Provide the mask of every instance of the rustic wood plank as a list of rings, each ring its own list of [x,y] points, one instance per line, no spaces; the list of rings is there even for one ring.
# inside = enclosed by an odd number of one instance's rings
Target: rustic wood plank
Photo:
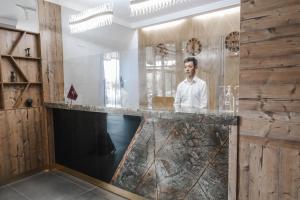
[[[249,173],[249,168],[250,148],[250,144],[246,142],[242,141],[239,141],[239,161],[238,170],[239,168],[238,174],[239,178],[238,183],[238,199],[241,200],[248,200],[249,198],[249,184],[250,180]]]
[[[30,129],[31,131],[29,135],[30,149],[31,155],[30,160],[32,170],[33,169],[40,168],[44,166],[43,163],[43,158],[44,160],[43,153],[43,143],[42,136],[43,132],[42,127],[42,119],[43,109],[40,107],[36,109],[31,109],[29,110],[32,117],[32,122],[30,125]]]
[[[264,99],[242,99],[242,97],[239,101],[239,108],[241,111],[246,110],[272,112],[300,112],[300,100],[288,100],[282,99],[284,100]]]
[[[293,5],[297,6],[299,3],[299,1],[297,0],[256,0],[255,1],[251,0],[241,0],[241,10],[243,11],[242,13],[243,15],[256,14],[262,12],[274,10],[278,8],[284,7],[288,5]]]
[[[29,82],[28,78],[27,77],[23,71],[19,66],[16,61],[13,57],[14,56],[11,56],[9,57],[11,62],[13,65],[21,75],[27,83],[28,82]]]
[[[284,139],[289,140],[300,141],[300,132],[299,134],[300,126],[300,122],[295,122],[297,123],[290,122],[292,123],[276,120],[272,120],[268,121],[263,119],[255,118],[248,118],[242,115],[240,129],[241,130],[240,134],[243,135],[255,136],[272,138],[279,139]]]
[[[300,186],[300,148],[296,149],[290,149],[282,148],[281,150],[280,157],[280,161],[279,165],[280,169],[279,176],[279,199],[286,200],[296,200],[300,199],[300,194],[299,190]]]
[[[250,177],[249,186],[249,199],[257,200],[274,199],[278,199],[278,181],[277,183],[278,177],[278,166],[277,166],[279,159],[278,157],[279,153],[279,148],[267,148],[263,146],[255,144],[250,144],[249,168],[249,179]]]
[[[293,54],[300,54],[300,34],[297,34],[299,35],[280,38],[279,38],[272,40],[258,42],[252,43],[245,43],[240,45],[240,53],[241,57],[255,58],[264,57],[268,57],[283,56]]]
[[[30,119],[32,118],[31,113],[29,110],[20,110],[20,117],[22,121],[22,131],[20,132],[20,136],[22,139],[23,148],[24,158],[24,168],[22,173],[24,173],[26,171],[31,169],[30,156],[31,158],[30,145],[29,139],[30,127],[30,123],[31,125]]]
[[[30,83],[28,83],[22,91],[20,95],[18,97],[13,107],[16,108],[18,108],[23,100],[23,96],[30,86]]]
[[[229,154],[228,165],[229,169],[228,174],[228,199],[232,200],[236,200],[237,198],[237,179],[238,181],[237,175],[238,167],[238,127],[236,126],[231,126],[230,129],[231,129],[229,137],[229,151],[228,149]]]
[[[299,67],[300,65],[299,60],[300,54],[288,54],[290,55],[276,56],[266,56],[264,57],[260,55],[256,57],[241,56],[240,59],[240,69],[252,69],[271,68],[278,68],[276,67],[282,68],[295,67]]]
[[[281,68],[270,69],[250,70],[240,70],[240,83],[241,85],[262,84],[295,84],[300,83],[300,65],[299,67]]]
[[[9,53],[11,56],[14,52],[16,48],[26,35],[26,32],[21,32],[19,37],[15,43],[13,45],[10,51],[9,52]]]
[[[42,133],[43,133],[41,137],[42,137],[43,147],[42,149],[44,161],[43,162],[44,165],[52,166],[51,165],[55,164],[55,157],[54,134],[53,115],[53,110],[51,109],[43,108],[43,116]]]
[[[0,149],[1,147],[0,154],[0,181],[1,183],[1,179],[7,179],[8,176],[7,169],[9,169],[9,155],[5,152],[8,152],[8,145],[7,140],[8,136],[7,127],[7,123],[6,116],[4,111],[0,111]]]
[[[262,137],[258,136],[254,136],[240,135],[240,143],[242,144],[246,143],[250,144],[251,143],[261,145],[266,147],[270,147],[294,149],[299,150],[300,148],[300,142],[298,141],[282,139],[277,139]]]
[[[16,60],[18,64],[18,65],[22,70],[24,74],[27,78],[29,82],[41,82],[42,79],[39,78],[40,74],[39,69],[39,61],[35,60],[26,60],[18,59]]]
[[[4,87],[3,82],[2,67],[2,57],[0,54],[0,110],[4,108]]]
[[[64,86],[63,63],[62,38],[61,21],[61,10],[60,6],[47,2],[43,0],[38,0],[40,31],[40,37],[42,41],[44,41],[41,45],[42,69],[43,74],[44,96],[44,100],[49,101],[64,101]]]
[[[300,24],[296,24],[294,25],[290,25],[278,27],[274,27],[266,29],[259,30],[257,31],[253,31],[241,32],[240,35],[240,43],[243,44],[252,43],[257,42],[268,41],[281,38],[287,37],[296,36],[300,34]]]
[[[275,27],[291,25],[298,24],[300,23],[300,18],[299,14],[300,8],[300,3],[299,2],[293,5],[288,5],[271,10],[268,11],[256,12],[252,14],[244,14],[242,9],[241,14],[242,12],[241,21],[241,32],[266,29]]]
[[[262,120],[270,122],[280,122],[287,123],[296,124],[300,123],[300,113],[296,112],[279,112],[265,111],[261,110],[263,111],[242,111],[238,114],[244,118],[251,119]]]
[[[9,173],[10,176],[16,176],[22,172],[24,167],[22,151],[23,146],[21,141],[22,125],[20,121],[20,119],[16,113],[18,111],[14,110],[11,110],[7,112],[8,124],[8,128],[9,136],[7,141],[9,144],[9,148],[7,153],[9,153],[9,158],[8,162],[10,162],[11,171]]]
[[[255,84],[251,85],[240,85],[239,98],[244,99],[259,99],[266,98],[282,100],[284,99],[289,100],[293,100],[297,101],[300,100],[300,83],[295,83],[297,84],[270,84],[262,85],[264,84],[258,85]]]
[[[5,103],[4,98],[4,87],[3,83],[0,83],[0,111],[2,108],[3,110],[5,106],[4,101]]]

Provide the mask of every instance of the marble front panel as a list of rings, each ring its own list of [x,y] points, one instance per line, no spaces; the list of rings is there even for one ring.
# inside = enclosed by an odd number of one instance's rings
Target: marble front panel
[[[229,125],[222,125],[221,121],[207,116],[200,116],[196,117],[181,119],[146,118],[140,132],[137,133],[132,144],[128,150],[112,181],[114,185],[143,196],[149,199],[160,199],[164,200],[185,199],[218,199],[222,200],[227,199],[228,179],[228,138],[230,129]]]

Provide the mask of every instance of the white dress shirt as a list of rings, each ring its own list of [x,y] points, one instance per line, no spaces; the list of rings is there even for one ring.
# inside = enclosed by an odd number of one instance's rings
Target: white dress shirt
[[[186,79],[179,84],[177,88],[175,100],[174,105],[177,106],[188,107],[207,108],[207,89],[206,82],[202,80],[195,76],[191,82]]]

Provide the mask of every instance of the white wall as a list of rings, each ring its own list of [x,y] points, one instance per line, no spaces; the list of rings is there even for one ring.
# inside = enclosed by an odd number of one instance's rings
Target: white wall
[[[78,94],[78,98],[76,101],[77,104],[86,104],[104,106],[104,89],[103,85],[104,75],[102,63],[102,50],[107,50],[98,46],[80,39],[73,37],[69,35],[63,35],[64,69],[65,91],[65,97],[70,89],[71,84],[73,84]]]
[[[128,43],[127,49],[123,51],[122,50],[120,55],[121,59],[121,70],[120,68],[121,75],[124,81],[124,87],[125,89],[128,93],[128,107],[138,107],[139,103],[139,77],[138,58],[138,30],[134,31],[131,38]]]
[[[121,55],[121,75],[125,80],[125,89],[129,92],[128,105],[136,107],[139,101],[138,86],[138,40],[136,31],[114,24],[110,27],[100,28],[83,33],[77,34],[70,34],[68,23],[69,15],[77,12],[66,8],[62,8],[63,49],[64,57],[65,98],[66,96],[71,84],[73,84],[78,94],[78,98],[75,103],[78,104],[86,104],[104,106],[104,85],[103,54],[107,52],[118,51]]]
[[[18,20],[16,26],[17,29],[26,30],[32,32],[39,32],[39,23],[37,13],[36,11],[28,11],[26,15],[26,17],[24,11],[21,11],[17,14],[19,15]]]
[[[39,32],[39,24],[38,19],[37,4],[36,0],[0,0],[0,26],[19,29],[28,31],[33,32]]]

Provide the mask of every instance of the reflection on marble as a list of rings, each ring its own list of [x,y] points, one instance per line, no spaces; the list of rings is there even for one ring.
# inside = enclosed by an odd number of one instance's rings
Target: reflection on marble
[[[227,191],[228,185],[227,181],[228,171],[228,147],[229,125],[222,125],[222,121],[216,121],[205,115],[186,119],[166,119],[150,118],[146,119],[141,130],[135,137],[134,144],[128,149],[127,156],[123,158],[123,163],[119,168],[112,181],[114,185],[143,196],[150,199],[160,199],[164,200],[183,199],[218,199],[222,200],[227,199]]]

